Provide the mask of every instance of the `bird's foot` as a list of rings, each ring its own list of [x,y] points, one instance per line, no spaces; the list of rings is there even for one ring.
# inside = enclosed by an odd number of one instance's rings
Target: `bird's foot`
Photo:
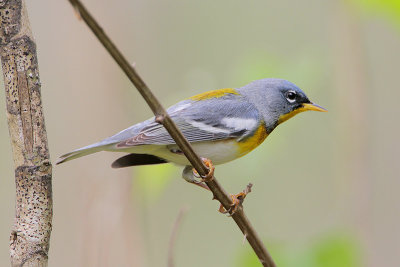
[[[182,177],[188,182],[201,187],[207,190],[210,190],[207,185],[203,182],[198,180],[199,176],[197,176],[194,174],[192,166],[186,166],[183,171],[182,173]]]
[[[227,211],[222,204],[220,205],[219,212],[223,213],[224,214],[229,213],[229,216],[231,216],[237,211],[239,207],[241,207],[243,203],[245,198],[251,191],[252,184],[250,183],[249,183],[246,188],[241,192],[235,195],[230,194],[231,200],[232,198],[232,203],[229,209]]]
[[[202,176],[198,173],[196,169],[193,168],[192,170],[195,177],[196,176],[197,178],[201,178],[200,182],[209,182],[213,180],[214,172],[215,168],[210,159],[205,158],[201,158],[203,162],[208,169],[209,171],[207,175],[203,176]]]

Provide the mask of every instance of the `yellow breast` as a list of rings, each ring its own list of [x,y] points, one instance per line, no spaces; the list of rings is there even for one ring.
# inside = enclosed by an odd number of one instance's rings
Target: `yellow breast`
[[[238,142],[239,148],[239,157],[245,155],[254,149],[258,146],[265,140],[268,135],[264,123],[263,124],[262,122],[256,131],[253,135],[246,138],[245,139]]]

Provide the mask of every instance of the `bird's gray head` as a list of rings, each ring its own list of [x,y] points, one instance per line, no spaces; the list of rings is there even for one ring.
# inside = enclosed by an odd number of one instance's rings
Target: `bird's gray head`
[[[322,111],[326,111],[325,109],[311,102],[303,91],[296,85],[286,80],[269,78],[267,79],[257,80],[243,87],[238,89],[241,94],[247,96],[252,103],[256,106],[261,113],[266,124],[267,130],[270,133],[276,126],[301,112],[309,110]]]

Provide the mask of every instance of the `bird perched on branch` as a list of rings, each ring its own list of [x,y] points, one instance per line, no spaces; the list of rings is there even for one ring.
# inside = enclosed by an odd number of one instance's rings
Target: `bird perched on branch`
[[[170,107],[167,111],[170,117],[193,147],[194,151],[203,158],[208,159],[207,164],[220,164],[228,162],[245,155],[262,143],[265,139],[278,125],[299,113],[307,110],[326,111],[325,109],[311,102],[302,90],[292,83],[281,79],[261,79],[239,88],[228,88],[210,91],[190,97]],[[192,174],[190,163],[163,126],[153,118],[134,125],[116,134],[97,143],[75,150],[60,157],[57,164],[101,151],[110,151],[125,152],[130,153],[118,159],[112,163],[112,168],[164,163],[170,162],[186,166],[182,175],[188,182],[199,184]]]

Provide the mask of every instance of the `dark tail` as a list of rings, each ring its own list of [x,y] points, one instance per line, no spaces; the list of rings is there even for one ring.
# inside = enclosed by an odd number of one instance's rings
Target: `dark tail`
[[[168,163],[166,160],[153,155],[143,154],[137,154],[133,153],[124,156],[116,160],[111,164],[112,168],[120,168],[132,166],[145,165]]]

